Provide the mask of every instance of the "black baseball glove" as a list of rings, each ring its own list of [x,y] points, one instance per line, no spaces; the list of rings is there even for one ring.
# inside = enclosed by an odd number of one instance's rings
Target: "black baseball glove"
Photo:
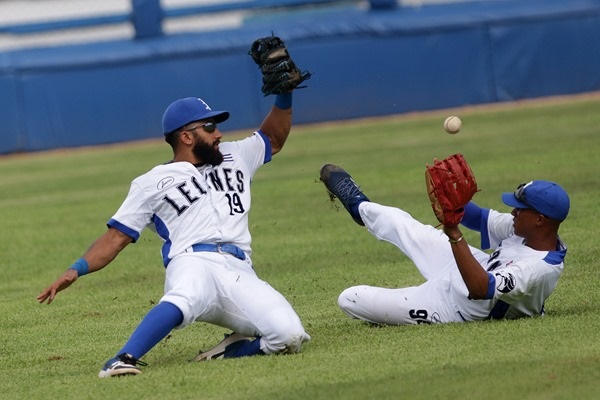
[[[265,96],[272,94],[281,94],[290,92],[297,88],[304,88],[300,84],[311,77],[311,73],[307,71],[301,71],[292,60],[288,52],[285,43],[278,37],[274,36],[270,36],[255,40],[252,45],[248,53],[259,67],[263,75],[263,85],[261,90]]]

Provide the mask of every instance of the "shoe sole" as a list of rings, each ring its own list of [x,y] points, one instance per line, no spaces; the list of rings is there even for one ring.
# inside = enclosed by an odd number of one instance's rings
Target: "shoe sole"
[[[114,370],[100,371],[99,375],[99,378],[118,377],[130,375],[138,375],[142,373],[140,370],[136,369],[117,369],[119,370]]]
[[[222,359],[224,355],[226,347],[231,344],[243,340],[252,340],[256,338],[251,337],[247,337],[237,333],[233,333],[222,341],[213,348],[205,352],[202,352],[191,361],[197,362],[206,361],[216,359]]]

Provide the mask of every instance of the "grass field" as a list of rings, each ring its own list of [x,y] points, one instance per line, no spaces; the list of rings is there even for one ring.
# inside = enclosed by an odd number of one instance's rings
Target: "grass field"
[[[130,246],[105,270],[82,278],[49,306],[37,304],[35,296],[64,271],[99,236],[127,193],[131,179],[171,157],[169,147],[161,141],[15,156],[0,157],[0,209],[2,214],[0,288],[0,399],[421,399],[600,399],[600,347],[599,280],[600,170],[597,163],[600,150],[600,98],[586,97],[460,110],[464,128],[457,136],[443,133],[441,124],[450,111],[310,126],[295,127],[282,153],[260,170],[254,180],[251,219],[255,270],[291,301],[313,339],[296,355],[250,358],[198,363],[187,362],[201,349],[209,348],[221,339],[225,329],[200,323],[174,332],[143,358],[149,364],[140,376],[101,380],[96,376],[103,363],[120,349],[142,317],[161,298],[164,272],[159,254],[160,241],[147,231],[137,244]],[[547,316],[524,320],[402,327],[374,327],[345,317],[336,305],[338,293],[355,283],[395,287],[418,284],[423,281],[411,264],[394,246],[376,240],[330,203],[318,176],[319,167],[328,162],[344,165],[373,201],[401,207],[423,222],[436,223],[424,189],[424,164],[457,152],[463,153],[473,168],[481,190],[473,199],[482,206],[511,211],[499,201],[500,192],[513,190],[518,184],[535,178],[560,182],[571,195],[572,210],[560,233],[569,248],[565,272],[547,306]],[[477,235],[467,232],[467,240],[477,244]]]

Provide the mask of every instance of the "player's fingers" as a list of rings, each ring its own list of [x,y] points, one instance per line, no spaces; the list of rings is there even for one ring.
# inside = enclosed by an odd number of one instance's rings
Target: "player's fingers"
[[[50,287],[49,287],[45,289],[37,296],[37,300],[41,303],[45,302],[45,300],[49,297],[50,291]]]
[[[43,303],[47,301],[48,304],[50,304],[56,295],[57,291],[54,285],[50,286],[37,296],[37,300],[41,303]]]
[[[55,297],[56,297],[57,291],[56,287],[54,285],[50,290],[48,297],[47,304],[51,304]]]
[[[73,283],[77,280],[77,273],[71,270],[67,270],[61,277],[50,286],[40,293],[37,298],[40,303],[47,301],[48,304],[51,304],[55,297],[57,293],[69,287]]]

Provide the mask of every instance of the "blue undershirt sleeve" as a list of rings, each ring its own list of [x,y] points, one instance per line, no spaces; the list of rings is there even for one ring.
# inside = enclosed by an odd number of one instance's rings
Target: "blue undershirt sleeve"
[[[481,233],[481,249],[488,249],[490,245],[489,235],[487,227],[490,210],[486,208],[482,208],[478,206],[473,202],[469,202],[465,207],[465,213],[461,223],[464,226],[470,229]]]
[[[462,225],[474,231],[481,232],[482,208],[478,206],[473,202],[469,202],[465,207],[465,213],[463,218],[461,222]]]

